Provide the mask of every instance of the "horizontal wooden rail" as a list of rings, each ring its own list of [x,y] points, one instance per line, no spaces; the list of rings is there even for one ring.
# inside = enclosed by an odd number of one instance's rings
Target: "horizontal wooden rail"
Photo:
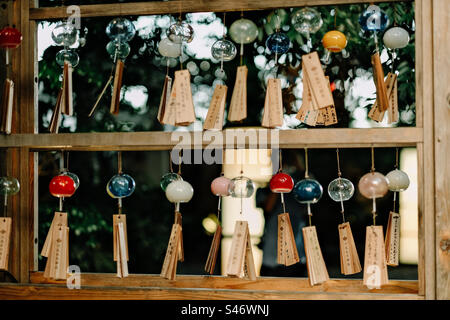
[[[116,16],[168,14],[176,14],[180,12],[217,12],[267,10],[281,8],[327,5],[339,5],[359,3],[391,2],[408,1],[413,0],[392,0],[388,1],[384,0],[273,0],[269,1],[253,0],[230,0],[226,1],[220,0],[187,0],[177,1],[158,1],[130,3],[119,3],[88,5],[79,5],[81,18],[90,17],[109,16],[113,17]],[[29,20],[38,20],[67,18],[72,12],[67,12],[67,7],[61,6],[59,7],[50,7],[34,8],[30,9],[29,16]]]
[[[382,299],[423,299],[423,296],[418,295],[418,281],[390,280],[388,284],[379,289],[368,289],[362,285],[362,280],[332,279],[320,285],[311,287],[307,278],[290,278],[260,277],[256,281],[220,276],[201,276],[177,275],[176,281],[166,280],[157,275],[131,275],[126,278],[119,278],[114,274],[81,273],[81,288],[68,290],[65,281],[49,281],[43,277],[43,272],[31,272],[30,277],[31,284],[26,285],[18,284],[0,284],[0,299],[160,299],[191,299],[200,300],[223,299],[255,300],[262,299],[361,299],[365,300]]]
[[[228,129],[223,131],[209,132],[135,132],[52,134],[15,134],[8,136],[0,136],[0,148],[26,147],[33,151],[57,150],[92,151],[121,150],[170,150],[176,146],[190,149],[211,148],[260,148],[331,148],[339,147],[347,148],[413,146],[423,141],[423,128],[406,127],[402,128],[345,129],[310,129],[288,130],[270,130],[258,128]]]

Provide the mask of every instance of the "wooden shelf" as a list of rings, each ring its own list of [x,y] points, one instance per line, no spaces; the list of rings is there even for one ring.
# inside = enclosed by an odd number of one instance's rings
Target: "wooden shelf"
[[[270,130],[258,128],[232,129],[215,132],[128,132],[102,133],[46,134],[15,134],[8,136],[0,136],[0,148],[26,147],[33,151],[56,150],[100,151],[113,150],[133,150],[137,151],[154,150],[170,150],[177,145],[184,148],[219,148],[223,145],[227,148],[279,148],[334,148],[338,147],[347,148],[413,146],[423,141],[423,128],[408,127],[398,128],[348,129],[310,129],[288,130]],[[250,144],[249,141],[258,141],[257,145]]]

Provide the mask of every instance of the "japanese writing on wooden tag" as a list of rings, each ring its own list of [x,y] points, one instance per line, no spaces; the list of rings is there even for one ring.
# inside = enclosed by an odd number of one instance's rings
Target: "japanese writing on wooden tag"
[[[128,276],[128,250],[126,240],[126,236],[124,223],[121,217],[120,221],[115,224],[114,227],[116,235],[116,240],[115,245],[117,249],[117,276],[121,278]]]
[[[204,130],[222,130],[223,126],[224,115],[226,99],[227,91],[227,86],[218,84],[215,88],[210,104],[206,118],[203,127]]]
[[[282,98],[281,79],[274,79],[270,78],[272,79],[268,79],[267,88],[264,107],[262,122],[261,124],[263,127],[272,128],[284,125],[283,124],[283,109]]]
[[[334,105],[334,101],[331,92],[330,88],[329,83],[325,77],[319,58],[318,53],[316,51],[302,56],[303,74],[306,75],[307,80],[309,83],[309,89],[312,91],[313,107],[314,110]]]
[[[0,270],[8,270],[9,255],[9,251],[11,238],[11,233],[12,219],[9,217],[2,217],[4,218],[0,218]]]
[[[176,272],[178,257],[179,245],[181,233],[181,225],[177,223],[173,223],[168,245],[160,276],[167,279],[171,280],[175,280],[176,276]]]
[[[345,275],[349,275],[353,274],[358,273],[362,270],[360,262],[352,233],[349,222],[345,222],[338,226],[340,245],[340,253],[341,273]]]
[[[389,218],[386,233],[385,241],[385,245],[387,265],[392,266],[398,266],[399,262],[399,256],[400,234],[400,214],[395,212],[390,211]]]
[[[247,116],[247,76],[248,70],[246,66],[239,66],[237,69],[236,79],[233,91],[229,109],[228,118],[229,121],[240,121],[244,120]]]
[[[392,86],[389,96],[388,120],[388,123],[391,123],[398,122],[399,118],[398,103],[398,96],[397,79],[397,75],[395,75],[395,79]]]
[[[220,245],[222,231],[222,227],[218,224],[215,232],[213,238],[209,252],[205,266],[205,271],[212,275],[214,272],[216,262],[218,254],[218,250]]]
[[[68,234],[66,226],[55,226],[53,229],[51,242],[50,245],[50,253],[48,258],[47,263],[49,270],[49,278],[57,280],[64,280],[67,278],[68,258]],[[45,277],[45,271],[44,274]]]
[[[277,258],[277,262],[284,265],[289,266],[299,262],[299,257],[292,228],[291,221],[290,223],[289,213],[283,213],[278,215],[278,235]]]
[[[308,276],[311,286],[322,283],[329,280],[329,276],[327,270],[322,254],[318,240],[315,226],[311,226],[302,228],[305,252],[307,263]]]
[[[379,110],[383,112],[387,110],[389,105],[386,85],[384,79],[384,74],[379,54],[378,52],[371,56],[371,60],[373,68],[373,74],[374,81],[376,88],[376,97]]]
[[[169,104],[168,103],[169,101],[172,88],[172,78],[166,75],[164,82],[162,94],[161,93],[161,98],[157,118],[160,123],[163,124],[175,125],[175,113],[174,108],[169,108]]]
[[[7,134],[11,134],[12,120],[13,111],[14,91],[14,83],[11,79],[6,79],[4,84],[1,105],[1,117],[0,132]]]
[[[247,221],[236,221],[235,228],[232,239],[232,242],[230,250],[226,272],[227,276],[239,277],[248,276],[250,280],[256,280],[256,272],[254,262],[249,230]]]
[[[395,101],[391,99],[392,95],[397,95],[396,90],[394,94],[394,89],[397,78],[397,75],[392,73],[388,73],[384,83],[387,91],[386,92],[389,98],[388,105],[389,103],[389,110],[388,114],[389,118],[389,123],[391,123],[390,119],[391,116],[395,117],[395,112],[394,107],[391,107],[391,103]],[[381,122],[383,119],[386,111],[382,111],[379,106],[378,101],[378,99],[377,99],[369,112],[368,117],[373,120],[379,122]],[[389,115],[390,111],[391,115],[390,117]],[[398,107],[397,109],[397,114],[398,112]],[[397,117],[397,122],[398,120],[398,115]]]
[[[127,262],[129,259],[128,251],[127,232],[126,215],[124,214],[115,214],[117,215],[113,215],[113,243],[114,261],[118,261],[119,257],[119,247],[117,246],[119,233],[118,234],[119,229],[117,227],[118,223],[122,223],[122,225],[124,236],[125,252],[124,250]]]
[[[124,66],[124,64],[122,60],[118,59],[116,63],[115,76],[114,74],[113,90],[110,108],[110,112],[116,116],[119,112],[119,106],[121,95],[122,78]]]
[[[52,239],[53,232],[53,228],[62,226],[66,227],[68,225],[67,218],[67,213],[65,212],[55,212],[54,216],[45,241],[43,247],[41,251],[41,255],[44,257],[48,257],[50,253],[50,247]]]
[[[379,289],[383,285],[387,284],[388,282],[385,247],[384,243],[382,226],[368,226],[366,229],[366,237],[365,252],[364,267],[363,284],[367,286],[370,289]]]
[[[194,109],[193,101],[190,82],[190,74],[188,70],[180,70],[175,72],[175,77],[167,107],[172,110],[169,111],[175,113],[175,126],[188,126],[196,120]]]

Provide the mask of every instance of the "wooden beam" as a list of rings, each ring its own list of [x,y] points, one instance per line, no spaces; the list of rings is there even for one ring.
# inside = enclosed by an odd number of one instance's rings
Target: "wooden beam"
[[[246,148],[305,148],[334,148],[338,146],[342,148],[384,147],[407,146],[413,146],[423,141],[422,128],[405,127],[400,128],[348,129],[315,129],[293,130],[269,130],[258,128],[228,129],[221,132],[210,133],[194,132],[135,132],[59,134],[17,134],[9,136],[0,136],[0,148],[26,147],[33,151],[56,150],[99,151],[106,150],[170,150],[176,146],[187,148],[221,147],[222,143],[228,148],[237,148],[237,143],[244,140]],[[207,135],[211,134],[214,138]]]
[[[443,300],[450,300],[450,184],[449,180],[450,174],[450,164],[448,160],[448,156],[450,152],[450,144],[449,140],[450,132],[449,126],[450,120],[450,77],[447,72],[441,72],[444,70],[450,70],[450,28],[449,16],[450,8],[450,1],[446,0],[433,0],[433,42],[434,82],[434,116],[435,180],[435,207],[436,219],[435,223],[436,229],[436,299]]]
[[[79,5],[82,18],[90,17],[109,16],[113,17],[134,15],[138,16],[147,15],[166,14],[184,12],[218,12],[268,10],[272,9],[296,7],[330,5],[340,5],[360,3],[371,4],[369,3],[385,2],[385,0],[273,0],[269,1],[253,0],[230,0],[226,1],[220,0],[187,0],[177,1],[160,1],[129,3],[99,4],[95,5]],[[30,19],[35,20],[58,19],[69,17],[66,6],[59,7],[47,7],[30,9]],[[406,0],[390,0],[390,2],[404,1]]]

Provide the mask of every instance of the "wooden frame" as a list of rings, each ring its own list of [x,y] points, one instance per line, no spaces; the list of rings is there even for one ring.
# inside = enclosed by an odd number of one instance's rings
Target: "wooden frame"
[[[12,135],[0,137],[0,148],[6,149],[6,169],[9,174],[29,183],[23,184],[19,196],[15,197],[8,213],[15,220],[11,259],[11,272],[21,284],[0,284],[0,298],[35,298],[62,299],[90,298],[177,299],[186,298],[251,299],[449,299],[448,251],[445,246],[449,238],[449,196],[447,156],[449,152],[448,135],[449,111],[443,105],[448,103],[448,75],[438,71],[449,69],[449,27],[447,15],[450,10],[447,0],[415,0],[416,27],[416,127],[389,129],[318,129],[269,132],[269,136],[279,134],[280,148],[330,148],[338,144],[345,148],[367,147],[416,146],[418,151],[419,195],[419,281],[391,281],[387,287],[380,290],[369,290],[354,280],[333,280],[311,289],[304,279],[261,278],[256,282],[212,276],[179,276],[175,282],[148,275],[133,275],[123,280],[107,274],[83,274],[82,280],[87,290],[68,290],[64,284],[44,280],[37,270],[37,159],[34,152],[45,150],[163,150],[172,148],[178,142],[170,140],[170,133],[156,132],[73,134],[37,134],[37,93],[36,20],[61,18],[66,16],[66,7],[38,8],[35,0],[19,0],[8,3],[8,20],[20,28],[24,39],[20,48],[14,52],[13,67],[17,91]],[[258,10],[286,7],[381,2],[381,0],[295,0],[202,1],[179,0],[166,2],[132,3],[81,6],[81,17],[159,14],[184,12]],[[211,143],[206,139],[195,140],[194,133],[184,133],[192,139],[186,146],[203,148]],[[269,139],[264,141],[264,147],[272,146]],[[298,285],[295,289],[289,281]]]

